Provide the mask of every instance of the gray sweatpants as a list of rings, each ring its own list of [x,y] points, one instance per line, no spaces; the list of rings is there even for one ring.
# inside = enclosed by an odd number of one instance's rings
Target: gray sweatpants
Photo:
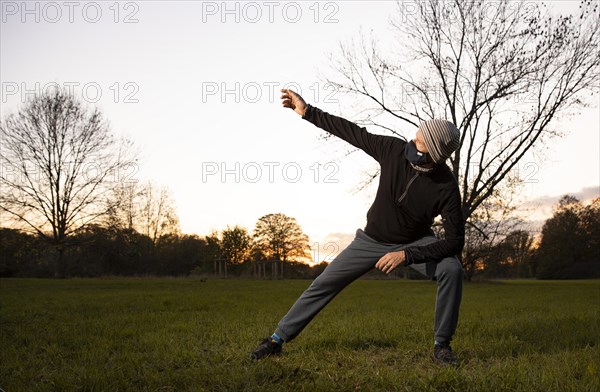
[[[367,272],[373,269],[378,260],[386,253],[399,250],[410,245],[423,245],[436,241],[435,237],[428,236],[409,244],[389,244],[376,241],[359,228],[354,239],[325,269],[300,296],[288,312],[280,321],[275,332],[280,337],[287,343],[296,337],[321,310],[343,289],[352,282]],[[452,339],[457,326],[462,293],[463,269],[457,257],[446,257],[438,263],[432,262],[410,265],[413,269],[437,281],[437,295],[435,311],[434,336],[437,342],[448,342]]]

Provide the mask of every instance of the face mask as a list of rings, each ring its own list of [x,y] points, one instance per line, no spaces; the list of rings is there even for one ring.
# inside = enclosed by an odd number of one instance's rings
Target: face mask
[[[405,150],[405,156],[409,161],[415,165],[423,165],[432,162],[430,154],[418,151],[414,142],[415,141],[411,141],[406,144]]]

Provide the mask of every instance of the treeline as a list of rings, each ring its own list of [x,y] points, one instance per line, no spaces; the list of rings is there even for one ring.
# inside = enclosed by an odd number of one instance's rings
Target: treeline
[[[122,226],[124,222],[114,217],[110,219],[111,224],[87,226],[70,236],[60,249],[46,238],[7,228],[0,229],[0,277],[42,277],[71,276],[90,277],[111,275],[124,276],[155,276],[248,277],[265,279],[298,278],[312,279],[319,275],[326,266],[325,261],[311,267],[307,262],[311,261],[308,239],[294,219],[283,214],[268,214],[259,219],[251,235],[245,227],[235,226],[203,237],[179,233],[173,219],[150,230],[147,225]],[[555,208],[553,216],[546,221],[538,238],[523,230],[515,230],[485,249],[478,249],[479,257],[467,277],[561,279],[600,278],[600,197],[585,206],[573,196],[564,196]],[[409,268],[399,268],[393,273],[393,277],[418,278]],[[148,216],[135,211],[139,221],[147,221]],[[56,275],[56,263],[59,258],[62,270]],[[155,223],[161,219],[149,219]],[[125,219],[134,223],[136,219]]]
[[[553,216],[544,223],[540,237],[536,238],[525,231],[519,230],[511,232],[500,241],[485,250],[475,266],[474,275],[492,278],[527,278],[550,279],[567,279],[600,278],[600,197],[585,206],[574,196],[564,195],[554,209]]]
[[[61,256],[63,268],[61,276],[69,277],[128,276],[193,276],[206,277],[300,278],[315,278],[325,267],[325,263],[313,266],[301,262],[290,260],[285,263],[285,268],[280,268],[280,261],[270,260],[256,250],[250,258],[235,262],[224,259],[222,238],[215,232],[208,236],[186,235],[173,233],[162,235],[154,242],[151,237],[133,230],[94,226],[90,226],[71,237]],[[0,277],[55,277],[55,264],[59,252],[56,247],[39,237],[14,229],[0,228]]]

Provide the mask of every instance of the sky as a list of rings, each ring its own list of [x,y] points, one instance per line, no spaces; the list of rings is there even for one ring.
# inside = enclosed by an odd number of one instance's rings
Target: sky
[[[140,181],[150,180],[171,190],[182,232],[203,235],[238,224],[252,230],[257,220],[265,214],[280,212],[295,218],[310,238],[314,257],[330,259],[350,242],[357,228],[364,228],[374,189],[359,193],[353,192],[359,180],[377,164],[360,151],[344,157],[348,146],[341,140],[322,140],[323,132],[281,105],[279,88],[289,87],[301,93],[307,102],[324,110],[351,119],[356,115],[351,99],[330,90],[317,76],[332,73],[329,53],[337,53],[340,43],[358,39],[359,30],[374,32],[382,46],[395,44],[387,18],[398,10],[394,1],[278,2],[209,2],[177,1],[39,2],[1,1],[0,54],[1,116],[14,112],[30,95],[55,83],[74,88],[88,105],[100,107],[114,134],[131,139],[140,151],[140,167],[126,175]],[[524,162],[520,169],[530,177],[521,194],[526,206],[537,206],[530,219],[546,219],[560,196],[568,192],[586,200],[599,196],[600,123],[597,105],[573,119],[556,123],[569,131],[567,136],[548,144],[545,162]],[[549,2],[559,11],[576,10],[577,2]],[[411,139],[416,130],[403,125],[398,131]]]

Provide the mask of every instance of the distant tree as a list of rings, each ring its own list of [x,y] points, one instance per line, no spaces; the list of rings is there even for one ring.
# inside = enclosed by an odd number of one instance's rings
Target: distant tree
[[[465,276],[468,281],[471,281],[474,275],[484,267],[489,269],[489,264],[492,262],[496,263],[501,261],[498,254],[499,245],[504,237],[513,230],[520,222],[512,217],[515,207],[510,205],[512,201],[497,197],[494,198],[490,198],[483,203],[477,211],[473,212],[465,228],[465,244],[462,254],[462,264],[465,271]]]
[[[212,261],[213,265],[213,271],[215,276],[227,276],[227,268],[226,261],[223,255],[222,246],[222,238],[217,230],[212,230],[211,233],[204,238],[206,242],[206,247],[204,255],[203,255],[206,260]]]
[[[104,225],[109,228],[119,237],[123,237],[123,244],[127,243],[128,239],[133,239],[137,245],[143,244],[146,248],[137,250],[144,255],[147,273],[176,275],[182,272],[171,263],[176,263],[176,251],[168,252],[167,249],[175,247],[180,239],[178,219],[171,194],[166,187],[159,187],[149,181],[144,183],[134,182],[116,184],[111,190],[110,196],[107,201],[108,211],[104,220]],[[143,236],[146,240],[138,242],[139,236]]]
[[[151,182],[141,183],[132,182],[115,186],[112,191],[112,195],[108,203],[110,207],[107,219],[107,225],[119,229],[131,229],[145,235],[151,240],[152,244],[156,244],[162,235],[179,235],[179,221],[175,210],[173,198],[167,187],[159,187]]]
[[[542,279],[577,278],[593,277],[600,275],[600,262],[598,252],[598,210],[600,202],[596,199],[589,205],[584,207],[578,199],[566,194],[559,202],[552,217],[546,221],[542,229],[542,238],[539,248],[536,253],[537,263],[537,277]]]
[[[508,278],[531,277],[535,277],[535,270],[533,262],[533,238],[527,231],[521,230],[514,230],[506,236],[503,240],[492,247],[488,255],[485,259],[485,272],[487,276],[498,278]]]
[[[12,225],[34,233],[55,247],[57,254],[54,267],[54,277],[64,277],[66,272],[63,256],[70,237],[79,230],[97,221],[107,213],[107,189],[116,183],[128,179],[122,174],[131,173],[136,161],[129,149],[129,142],[116,140],[104,122],[98,108],[90,111],[71,93],[65,89],[56,88],[37,95],[22,106],[16,114],[9,115],[0,122],[0,135],[2,140],[0,155],[2,170],[0,174],[0,208],[4,220],[10,220]]]
[[[284,267],[284,263],[291,261],[302,261],[306,262],[310,260],[310,248],[308,236],[304,234],[300,226],[294,218],[285,215],[280,213],[266,215],[260,218],[256,224],[253,237],[256,248],[262,252],[268,259],[272,260],[273,270],[273,278],[279,276],[283,279]],[[277,264],[279,261],[280,271],[278,275],[277,271]]]
[[[253,271],[254,277],[259,278],[266,278],[266,266],[268,262],[267,257],[258,247],[254,246],[254,242],[251,248],[251,253],[250,257],[253,267]]]
[[[128,248],[129,242],[120,241],[119,236],[111,228],[107,228],[100,225],[88,225],[75,233],[73,240],[73,246],[69,247],[65,254],[70,276],[82,276],[121,275],[130,269],[130,263],[138,264],[136,259],[128,256],[132,256],[132,252],[127,252]]]
[[[154,273],[159,275],[182,276],[188,276],[197,266],[201,266],[194,271],[200,274],[204,263],[202,256],[206,243],[200,238],[194,235],[184,235],[173,233],[161,235],[156,243],[155,254],[156,265]]]
[[[51,259],[49,261],[48,249],[49,245],[38,237],[19,230],[7,228],[0,228],[0,277],[45,277],[52,276]]]
[[[68,267],[69,275],[74,276],[127,275],[143,275],[154,272],[154,260],[148,250],[150,241],[148,237],[133,230],[127,229],[116,229],[98,224],[88,225],[75,233],[72,239],[72,244],[65,253],[65,257]]]
[[[311,273],[310,278],[315,278],[323,272],[329,263],[324,261],[321,262],[312,266],[311,269]]]
[[[581,210],[579,215],[580,217],[581,233],[583,241],[587,245],[583,253],[582,258],[586,261],[600,263],[600,197],[594,199],[591,203],[587,205]]]
[[[513,277],[535,277],[532,261],[532,254],[533,238],[526,230],[517,230],[512,232],[501,242],[503,243],[507,258],[513,269]]]
[[[154,244],[159,238],[165,235],[175,235],[179,233],[179,222],[175,211],[174,202],[170,192],[166,187],[157,187],[150,182],[148,182],[141,187],[140,194],[140,213],[139,217],[140,227],[139,231],[149,237]]]
[[[247,229],[236,225],[232,228],[227,227],[221,234],[222,239],[221,242],[221,249],[223,257],[231,264],[240,264],[246,261],[250,256],[252,244],[252,238],[248,233]]]
[[[212,260],[207,260],[205,257],[205,249],[207,249],[207,243],[204,238],[202,238],[196,235],[181,235],[179,238],[179,242],[177,246],[177,250],[180,260],[179,264],[182,271],[185,271],[186,275],[194,272],[204,274],[208,274],[212,269]]]
[[[105,219],[104,225],[112,229],[117,230],[127,229],[130,230],[136,230],[137,226],[137,219],[139,208],[140,185],[136,182],[128,182],[119,184],[111,189],[111,193],[107,202],[107,213]]]

